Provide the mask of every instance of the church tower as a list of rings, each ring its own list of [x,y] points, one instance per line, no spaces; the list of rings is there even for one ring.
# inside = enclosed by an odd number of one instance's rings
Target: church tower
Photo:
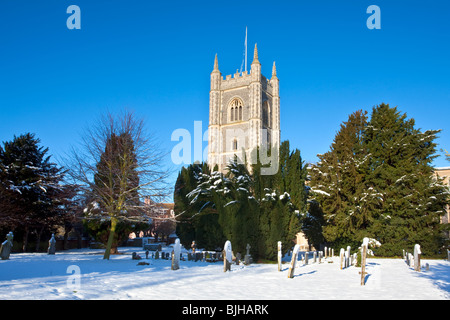
[[[214,66],[211,76],[209,111],[208,144],[208,162],[212,170],[217,164],[220,171],[223,171],[229,162],[236,154],[242,162],[246,161],[249,169],[251,164],[256,163],[256,151],[258,147],[278,151],[280,140],[280,108],[279,81],[277,77],[275,61],[272,70],[272,76],[268,80],[261,72],[261,65],[258,58],[257,44],[255,45],[253,59],[249,73],[245,70],[241,75],[238,71],[233,75],[227,75],[224,79],[219,69],[218,59],[215,55]]]

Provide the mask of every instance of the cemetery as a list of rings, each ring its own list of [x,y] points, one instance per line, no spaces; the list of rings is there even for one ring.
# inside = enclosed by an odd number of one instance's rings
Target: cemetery
[[[38,1],[20,7],[13,0],[1,2],[3,29],[15,31],[4,39],[3,80],[0,85],[2,118],[0,150],[0,300],[450,300],[450,139],[448,127],[449,65],[448,31],[442,25],[449,1],[405,13],[404,5],[387,1],[382,5],[387,23],[381,32],[381,7],[374,5],[296,1],[279,7],[262,1],[225,8],[209,5],[138,1],[130,6],[123,0],[107,6],[89,1],[67,7]],[[225,309],[233,316],[266,312],[265,305],[237,304]],[[222,310],[190,303],[184,314],[213,316]],[[168,316],[147,306],[145,312],[132,310],[132,316]]]
[[[132,299],[137,300],[180,299],[184,300],[201,299],[233,299],[302,300],[329,299],[348,300],[357,299],[450,300],[450,259],[421,259],[420,244],[416,245],[413,253],[403,250],[401,258],[375,258],[367,254],[370,250],[369,239],[365,238],[360,248],[342,248],[337,255],[332,248],[326,248],[322,251],[300,251],[298,244],[283,256],[281,252],[282,243],[278,243],[278,263],[263,263],[253,262],[247,248],[247,253],[234,252],[230,241],[225,242],[223,251],[206,251],[200,248],[184,248],[177,238],[174,244],[155,246],[156,250],[151,252],[147,247],[119,247],[120,254],[112,255],[110,260],[103,260],[103,249],[74,249],[54,252],[54,236],[49,241],[49,247],[47,253],[9,253],[14,236],[11,231],[2,244],[0,266],[0,286],[4,289],[0,293],[0,299],[67,299],[72,300],[83,299]]]

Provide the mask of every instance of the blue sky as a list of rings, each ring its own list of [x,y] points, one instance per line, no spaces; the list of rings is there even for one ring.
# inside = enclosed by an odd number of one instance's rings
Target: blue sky
[[[250,66],[254,43],[258,43],[259,55],[263,74],[270,76],[272,64],[276,60],[281,96],[281,138],[290,140],[292,148],[299,148],[305,161],[316,161],[316,154],[327,152],[341,122],[358,109],[370,110],[375,105],[385,102],[414,118],[419,129],[443,129],[437,141],[440,148],[450,148],[450,1],[443,0],[413,1],[392,0],[274,1],[155,1],[111,0],[107,1],[77,0],[51,0],[41,1],[1,0],[0,8],[0,141],[7,141],[25,132],[34,132],[55,157],[59,157],[79,142],[83,130],[108,110],[115,112],[127,107],[145,118],[148,129],[156,133],[165,148],[169,151],[179,142],[170,141],[172,132],[180,127],[194,132],[194,121],[203,121],[203,131],[207,130],[210,74],[213,68],[214,54],[218,54],[220,71],[225,75],[234,73],[242,64],[245,29],[248,25],[249,62]],[[68,30],[66,8],[73,3],[81,8],[81,30]],[[381,8],[381,30],[369,30],[366,25],[368,6],[375,4]],[[435,166],[450,166],[441,156],[434,162]]]

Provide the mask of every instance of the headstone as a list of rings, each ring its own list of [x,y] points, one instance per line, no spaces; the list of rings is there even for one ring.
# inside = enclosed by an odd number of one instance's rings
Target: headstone
[[[331,251],[331,257],[334,258],[334,248],[332,248]]]
[[[132,260],[141,260],[141,258],[136,252],[132,252]]]
[[[171,269],[173,270],[177,270],[179,269],[179,265],[181,249],[180,240],[177,238],[175,241],[172,258],[172,265]]]
[[[414,270],[420,272],[420,261],[421,255],[420,246],[419,244],[415,244],[414,249]]]
[[[342,247],[340,250],[340,269],[343,270],[341,269],[345,268],[345,251]]]
[[[324,258],[327,259],[328,248],[326,246],[324,249]]]
[[[349,246],[347,246],[346,257],[347,261],[346,262],[346,266],[348,267],[350,266],[351,252],[350,253],[351,247]]]
[[[361,277],[361,285],[365,285],[365,276],[367,273],[365,272],[366,260],[368,246],[368,242],[363,241],[363,244],[361,250],[361,273],[360,271]]]
[[[278,271],[281,271],[282,259],[282,242],[280,241],[278,241],[278,252],[277,256],[278,260]]]
[[[159,253],[160,255],[159,251],[156,251],[155,254],[155,259],[159,259]]]
[[[240,263],[241,258],[241,254],[238,252],[236,255],[236,260],[235,258],[236,265],[239,265]]]
[[[52,234],[51,239],[49,241],[48,254],[54,255],[56,251],[56,241],[54,237],[54,234]]]
[[[250,244],[247,244],[246,249],[246,254],[244,258],[244,264],[248,265],[252,262],[250,252],[250,248],[251,248]]]
[[[12,231],[7,234],[6,239],[2,244],[0,248],[0,256],[2,260],[8,260],[10,256],[11,251],[13,244],[13,233]]]
[[[414,266],[414,258],[412,254],[410,253],[408,253],[408,256],[409,266],[413,268]]]
[[[192,251],[194,254],[197,247],[196,243],[194,242],[196,241],[192,241],[191,246]]]
[[[291,262],[288,273],[288,278],[293,278],[295,269],[295,266],[297,262],[297,258],[298,252],[300,248],[300,245],[296,244],[298,245],[295,245],[292,255]]]
[[[305,252],[305,265],[308,265],[309,256],[309,252]]]
[[[148,249],[145,253],[146,257],[147,260],[148,258],[149,253]]]
[[[231,270],[232,256],[232,249],[231,242],[228,240],[227,240],[224,246],[223,256],[224,262],[224,272],[230,271]]]
[[[317,255],[317,251],[314,251],[313,254],[313,263],[316,263]]]

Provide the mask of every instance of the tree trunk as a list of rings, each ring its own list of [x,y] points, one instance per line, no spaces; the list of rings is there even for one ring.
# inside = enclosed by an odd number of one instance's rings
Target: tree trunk
[[[35,251],[38,252],[39,252],[40,246],[40,242],[42,233],[44,229],[43,225],[38,232],[38,230],[36,230],[36,244]]]
[[[113,217],[111,217],[111,224],[110,231],[106,247],[103,259],[109,259],[111,252],[113,242],[116,228],[117,224],[117,219]]]
[[[63,250],[68,250],[68,237],[71,230],[67,227],[65,227],[65,229],[63,241]]]
[[[28,233],[29,235],[28,227],[25,227],[25,229],[23,237],[22,251],[25,252],[26,252],[28,244]]]

